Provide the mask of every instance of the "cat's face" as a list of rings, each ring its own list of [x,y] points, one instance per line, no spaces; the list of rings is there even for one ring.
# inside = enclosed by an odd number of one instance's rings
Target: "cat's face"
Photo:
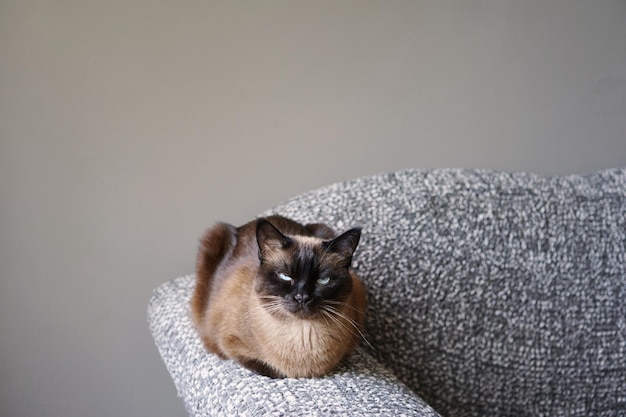
[[[261,264],[255,283],[255,289],[265,309],[276,317],[293,316],[304,319],[312,319],[324,317],[329,312],[340,307],[352,290],[352,281],[349,271],[352,256],[360,237],[360,229],[352,229],[334,239],[327,241],[314,237],[284,235],[269,222],[262,219],[257,223],[257,239]]]

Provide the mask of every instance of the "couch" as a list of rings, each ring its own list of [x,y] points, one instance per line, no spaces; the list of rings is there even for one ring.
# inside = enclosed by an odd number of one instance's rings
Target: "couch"
[[[156,288],[148,306],[149,325],[157,347],[189,414],[193,416],[473,416],[626,416],[626,168],[614,168],[586,175],[549,176],[481,170],[407,170],[370,176],[331,185],[295,197],[262,214],[279,213],[302,222],[324,222],[339,230],[358,225],[364,229],[352,266],[368,287],[369,304],[365,335],[371,346],[363,343],[333,374],[317,379],[269,379],[205,352],[190,320],[188,302],[193,286],[194,275],[179,277]]]

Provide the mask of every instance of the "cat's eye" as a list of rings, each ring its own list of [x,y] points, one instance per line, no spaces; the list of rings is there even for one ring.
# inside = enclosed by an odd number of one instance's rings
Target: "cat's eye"
[[[280,280],[287,282],[291,282],[292,280],[292,278],[288,275],[283,273],[279,273],[277,274]]]
[[[322,277],[317,280],[317,283],[321,285],[326,285],[330,282],[330,278],[327,276],[323,277]]]

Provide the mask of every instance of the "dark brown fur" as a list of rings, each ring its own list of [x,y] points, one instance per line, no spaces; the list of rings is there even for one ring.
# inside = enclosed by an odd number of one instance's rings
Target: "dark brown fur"
[[[197,262],[197,280],[191,303],[193,320],[207,350],[225,358],[233,359],[255,372],[272,377],[314,377],[329,373],[350,353],[360,340],[366,306],[366,291],[361,281],[349,268],[353,252],[359,240],[360,229],[353,229],[337,237],[332,229],[322,224],[302,225],[279,215],[256,220],[237,228],[222,222],[208,230],[201,241]]]

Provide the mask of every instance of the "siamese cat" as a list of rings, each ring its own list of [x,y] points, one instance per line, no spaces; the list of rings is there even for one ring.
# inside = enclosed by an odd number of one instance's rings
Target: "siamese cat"
[[[350,270],[352,257],[359,241],[361,232],[359,228],[353,228],[338,236],[330,227],[322,224],[303,225],[281,216],[272,216],[252,221],[238,228],[221,222],[209,229],[201,240],[196,267],[196,284],[191,301],[192,318],[207,350],[223,358],[230,358],[256,373],[275,378],[284,377],[318,377],[329,373],[354,349],[362,337],[362,328],[367,304],[365,287],[357,275]]]

